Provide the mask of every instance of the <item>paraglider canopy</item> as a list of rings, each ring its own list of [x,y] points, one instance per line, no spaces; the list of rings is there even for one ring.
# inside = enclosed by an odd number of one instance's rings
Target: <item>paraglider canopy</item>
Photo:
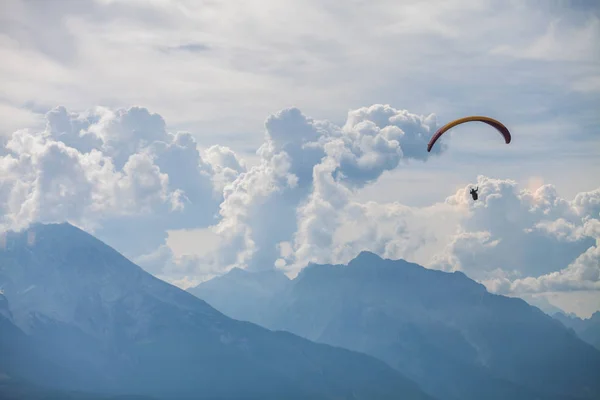
[[[427,147],[427,151],[430,152],[432,148],[435,143],[445,132],[458,125],[463,123],[475,121],[479,122],[483,122],[493,127],[501,133],[505,140],[505,143],[508,144],[511,142],[511,135],[508,129],[500,122],[492,118],[483,116],[469,116],[467,117],[461,118],[450,122],[438,129],[429,142]]]

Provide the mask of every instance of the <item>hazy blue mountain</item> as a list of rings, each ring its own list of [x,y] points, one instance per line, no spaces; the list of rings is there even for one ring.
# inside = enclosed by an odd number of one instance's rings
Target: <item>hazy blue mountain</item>
[[[29,232],[7,234],[6,246],[0,250],[0,284],[8,301],[1,318],[0,332],[2,343],[14,353],[4,367],[4,377],[14,384],[12,389],[5,382],[3,387],[13,391],[24,381],[49,389],[92,392],[104,395],[136,394],[166,398],[223,399],[429,399],[417,385],[381,361],[366,355],[322,344],[316,344],[287,332],[273,332],[248,322],[233,320],[192,295],[152,276],[92,236],[68,224],[35,225]],[[27,373],[21,374],[23,365]]]
[[[53,381],[67,378],[78,379],[78,370],[70,370],[59,363],[55,363],[49,352],[37,343],[35,339],[28,336],[13,323],[6,296],[0,295],[0,398],[4,400],[15,400],[19,399],[36,400],[66,399],[91,400],[153,400],[149,397],[127,396],[103,396],[87,393],[52,389]]]
[[[575,315],[566,315],[563,313],[558,313],[554,314],[554,318],[558,319],[564,325],[569,328],[573,329],[580,338],[593,346],[600,351],[600,312],[595,312],[590,318],[584,319],[580,318]]]
[[[11,314],[6,297],[0,294],[0,382],[6,381],[9,372],[14,375],[22,379],[27,372],[29,363],[33,360],[29,354],[26,354],[27,347],[27,339],[24,333],[13,323]]]
[[[265,327],[287,330],[309,339],[367,353],[379,358],[419,383],[423,389],[441,399],[597,399],[600,394],[600,352],[582,341],[552,318],[523,300],[490,294],[484,286],[473,281],[460,272],[450,273],[427,269],[401,260],[385,260],[369,252],[364,252],[347,265],[311,265],[304,269],[286,290],[269,303]],[[245,298],[238,296],[227,299],[228,308],[233,307],[235,298],[242,304]],[[220,299],[207,296],[207,300],[217,308],[221,306]],[[235,293],[235,288],[229,288],[230,293]]]
[[[193,288],[188,289],[189,292],[206,301],[228,316],[235,319],[254,322],[260,324],[267,322],[265,312],[269,309],[271,301],[279,296],[290,285],[291,281],[284,273],[274,270],[251,272],[238,268],[234,268],[226,274],[203,283]]]
[[[14,381],[22,382],[40,376],[43,380],[39,379],[42,384],[52,379],[56,379],[59,366],[55,364],[43,354],[37,352],[35,341],[29,337],[18,327],[14,324],[6,296],[0,295],[0,384],[5,386]],[[66,373],[71,371],[60,371],[60,373]]]

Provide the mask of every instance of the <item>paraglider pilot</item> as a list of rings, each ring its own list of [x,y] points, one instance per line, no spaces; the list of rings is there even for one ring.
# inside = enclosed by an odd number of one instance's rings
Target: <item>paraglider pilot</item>
[[[477,200],[478,198],[478,187],[475,189],[471,188],[470,193],[472,196],[473,200]]]

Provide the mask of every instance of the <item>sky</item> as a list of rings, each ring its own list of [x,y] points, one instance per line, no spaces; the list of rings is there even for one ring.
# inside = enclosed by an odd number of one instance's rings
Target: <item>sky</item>
[[[18,230],[37,222],[70,222],[96,235],[153,274],[185,289],[236,267],[257,270],[278,268],[293,277],[308,263],[345,263],[365,249],[389,258],[403,258],[431,268],[464,272],[496,293],[519,296],[547,310],[557,308],[586,317],[600,309],[600,19],[600,5],[593,1],[458,0],[404,1],[254,0],[221,2],[181,0],[3,0],[0,15],[0,197],[0,228]],[[462,125],[445,134],[430,153],[425,152],[428,139],[442,124],[467,115],[486,115],[504,122],[514,137],[508,146],[491,126],[475,123]],[[473,203],[467,190],[479,185],[480,199]]]

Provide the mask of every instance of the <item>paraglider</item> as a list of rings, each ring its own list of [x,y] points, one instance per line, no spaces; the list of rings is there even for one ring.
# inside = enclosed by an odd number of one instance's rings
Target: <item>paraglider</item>
[[[475,189],[471,188],[470,193],[474,201],[478,199],[478,187]]]
[[[505,140],[505,143],[508,144],[511,142],[511,134],[507,128],[500,122],[492,118],[483,116],[469,116],[463,118],[457,119],[446,124],[439,129],[438,129],[429,142],[427,147],[427,151],[430,152],[432,148],[435,143],[445,132],[458,125],[467,122],[471,122],[475,121],[479,122],[483,122],[493,127],[501,133]]]
[[[476,121],[477,122],[483,122],[495,128],[503,137],[507,145],[511,142],[511,134],[506,126],[500,122],[492,118],[483,116],[470,116],[454,120],[446,124],[437,130],[430,140],[427,146],[427,150],[429,153],[436,142],[445,132],[458,125],[463,123]],[[478,187],[475,189],[471,188],[470,193],[474,201],[478,200]]]

